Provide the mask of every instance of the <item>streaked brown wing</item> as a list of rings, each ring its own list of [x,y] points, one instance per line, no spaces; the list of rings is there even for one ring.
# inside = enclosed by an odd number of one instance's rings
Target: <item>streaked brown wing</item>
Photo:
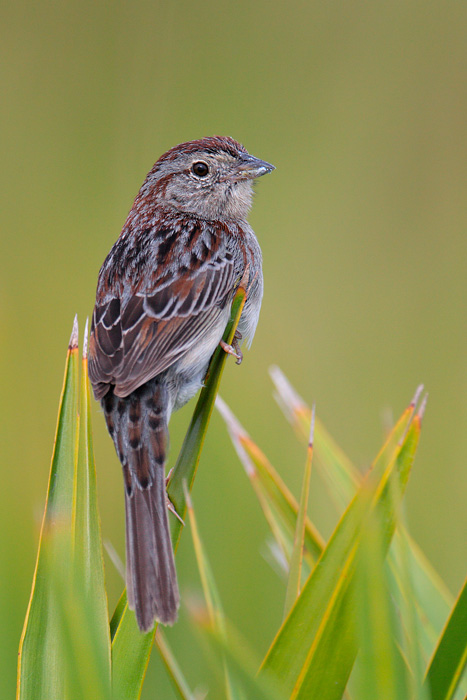
[[[100,399],[108,390],[108,384],[115,385],[115,394],[125,396],[147,381],[168,368],[201,340],[218,321],[228,296],[232,295],[238,282],[230,253],[225,251],[223,256],[212,259],[191,278],[181,276],[155,289],[151,294],[130,296],[128,300],[114,297],[102,305],[96,304],[93,314],[89,352],[89,373],[96,398]]]

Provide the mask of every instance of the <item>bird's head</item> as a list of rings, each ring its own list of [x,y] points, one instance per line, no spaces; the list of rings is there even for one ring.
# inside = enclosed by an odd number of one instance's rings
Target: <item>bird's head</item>
[[[253,180],[273,170],[274,166],[250,155],[242,145],[230,137],[213,136],[181,144],[171,149],[159,158],[145,180],[137,198],[151,204],[209,220],[218,220],[245,219],[251,206]]]

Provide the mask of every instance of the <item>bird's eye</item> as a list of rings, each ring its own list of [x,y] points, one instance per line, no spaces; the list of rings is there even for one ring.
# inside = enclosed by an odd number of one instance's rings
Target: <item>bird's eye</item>
[[[209,168],[207,164],[205,162],[199,161],[200,162],[195,162],[192,166],[192,171],[196,176],[201,177],[205,177],[207,176],[209,172]]]

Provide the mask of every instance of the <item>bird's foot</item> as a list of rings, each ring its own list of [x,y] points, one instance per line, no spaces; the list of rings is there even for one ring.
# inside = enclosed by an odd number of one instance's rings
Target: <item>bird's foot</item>
[[[238,330],[236,330],[234,336],[233,342],[232,344],[237,354],[237,359],[236,364],[241,364],[241,363],[243,359],[243,354],[240,348],[239,340],[240,341],[241,341],[243,337],[241,332]]]
[[[220,341],[220,345],[224,352],[233,356],[236,358],[236,364],[240,365],[243,359],[243,354],[240,349],[238,339],[235,335],[231,346],[223,340]]]
[[[183,526],[185,526],[185,522],[184,521],[181,517],[176,510],[174,505],[170,499],[167,493],[166,494],[166,502],[168,510],[178,519]],[[166,488],[171,478],[173,470],[173,466],[168,473],[166,477]]]

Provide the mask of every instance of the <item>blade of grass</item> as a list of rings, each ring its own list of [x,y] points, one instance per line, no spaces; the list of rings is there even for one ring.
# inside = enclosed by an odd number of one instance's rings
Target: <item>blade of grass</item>
[[[125,567],[122,560],[120,556],[113,545],[109,540],[105,540],[103,543],[108,556],[122,580],[125,581]]]
[[[78,325],[75,319],[66,360],[64,381],[61,396],[46,502],[30,599],[19,647],[17,694],[17,700],[62,700],[66,697],[60,645],[59,623],[52,593],[53,583],[49,576],[50,566],[55,573],[61,566],[60,557],[50,533],[59,528],[64,528],[68,534],[68,546],[71,547],[71,522],[73,491],[73,474],[76,455],[78,419],[77,407],[78,397]]]
[[[98,509],[96,475],[93,451],[90,406],[90,392],[87,357],[87,333],[88,325],[86,321],[83,354],[81,380],[78,455],[74,478],[72,533],[74,544],[73,560],[74,584],[77,593],[83,600],[84,612],[81,616],[82,620],[81,627],[75,628],[75,639],[79,631],[86,642],[85,647],[90,652],[87,658],[92,668],[96,664],[96,673],[100,673],[99,684],[101,697],[110,696],[111,656],[109,626],[100,523]],[[91,629],[84,629],[85,623],[91,624]]]
[[[224,614],[212,571],[206,555],[204,549],[200,536],[190,494],[186,487],[185,494],[187,508],[194,548],[202,585],[206,606],[212,627],[218,629],[221,634],[225,634],[224,621]]]
[[[422,629],[421,641],[424,652],[424,658],[429,660],[454,603],[454,598],[442,580],[433,568],[430,563],[414,541],[403,527],[400,535],[407,541],[407,555],[409,559],[409,566],[412,576],[414,591],[413,599],[415,602],[419,624]]]
[[[335,601],[332,601],[323,620],[308,657],[291,699],[306,700],[316,700],[320,699],[337,700],[344,690],[355,660],[358,648],[358,643],[355,632],[355,609],[353,605],[354,580],[354,563],[360,542],[360,533],[357,533],[354,546],[345,564],[343,574],[335,591]],[[382,510],[381,517],[385,525],[384,540],[385,554],[389,546],[395,525],[394,515],[395,511],[389,487],[395,471],[400,479],[401,492],[405,489],[419,439],[419,421],[417,415],[401,447],[397,449],[393,464],[388,466],[375,495],[374,507]],[[341,634],[341,625],[346,627],[346,635]],[[323,663],[327,664],[324,670]]]
[[[466,579],[441,636],[428,669],[425,683],[431,692],[432,700],[451,700],[459,684],[467,663],[467,579]]]
[[[125,591],[118,604],[110,624],[112,639],[112,682],[115,696],[124,700],[137,700],[140,696],[143,682],[154,638],[155,630],[145,635],[141,634],[136,623],[134,613],[128,609]],[[183,481],[186,481],[190,491],[194,480],[209,422],[226,360],[226,353],[219,347],[212,358],[206,379],[198,401],[168,486],[168,494],[177,512],[183,517],[187,509],[183,489]],[[224,334],[224,340],[231,345],[245,301],[245,290],[240,287],[232,303],[231,318]],[[175,552],[181,535],[181,523],[173,515],[170,519],[171,534]]]
[[[186,508],[183,485],[186,480],[190,493],[194,481],[209,423],[211,417],[227,357],[226,353],[219,346],[211,361],[202,391],[194,411],[192,419],[172,474],[168,489],[168,494],[178,513],[184,515]],[[227,344],[231,344],[242,312],[246,297],[244,289],[240,288],[235,297],[232,306],[231,319],[224,334],[224,339]],[[179,521],[176,533],[177,544],[181,534],[181,527]]]
[[[190,690],[188,684],[178,663],[174,655],[167,642],[165,635],[162,633],[161,628],[158,628],[155,637],[155,644],[162,660],[171,679],[174,689],[181,700],[195,700],[195,697]]]
[[[221,634],[218,629],[213,629],[207,611],[198,607],[191,607],[190,612],[198,630],[202,633],[203,639],[207,641],[210,648],[222,657],[227,659],[229,666],[240,681],[244,691],[243,700],[285,700],[285,696],[281,692],[276,682],[270,678],[263,678],[256,676],[257,664],[253,661],[254,655],[235,629],[229,624],[228,620],[224,620],[227,631],[226,635]],[[218,665],[214,668],[217,672]]]
[[[331,498],[340,513],[345,509],[354,495],[361,482],[361,475],[338,445],[333,440],[321,421],[317,418],[315,430],[315,452],[316,462],[322,478],[327,486]],[[270,375],[276,390],[274,396],[283,413],[294,429],[299,438],[304,441],[308,440],[308,433],[311,417],[311,409],[291,385],[278,366],[271,366]]]
[[[251,438],[222,399],[218,397],[216,401],[216,406],[224,420],[234,446],[261,505],[272,532],[285,556],[290,559],[291,545],[295,533],[297,516],[299,505],[277,472],[264,454]],[[311,569],[324,548],[324,540],[308,517],[305,517],[305,555]]]
[[[289,567],[289,563],[283,551],[279,546],[276,540],[272,536],[266,539],[265,545],[261,550],[263,557],[273,570],[284,582],[286,584],[288,579]]]
[[[376,509],[371,510],[368,503],[363,506],[369,513],[362,535],[357,558],[356,584],[354,598],[357,610],[356,617],[360,650],[359,659],[359,672],[356,686],[356,696],[361,700],[399,700],[403,698],[420,698],[409,692],[409,677],[396,643],[396,617],[385,576],[384,561],[385,557],[384,528],[380,512]],[[362,497],[368,502],[371,498],[371,493],[363,486]]]
[[[249,479],[274,538],[278,549],[277,554],[281,562],[285,564],[286,573],[288,574],[289,563],[292,547],[292,527],[286,516],[280,513],[277,508],[277,503],[273,504],[273,500],[269,498],[269,494],[263,483],[259,474],[247,450],[243,445],[241,438],[249,438],[222,398],[219,395],[216,399],[216,407],[225,421],[235,449]]]
[[[339,513],[345,509],[354,496],[362,481],[362,476],[360,472],[333,439],[320,420],[317,418],[315,432],[315,450],[316,462],[322,478]],[[270,368],[270,375],[277,391],[274,395],[279,406],[299,437],[304,442],[308,441],[308,432],[312,412],[310,408],[288,381],[284,374],[276,365]],[[418,402],[423,388],[420,384],[406,412],[413,412],[413,408]]]
[[[410,569],[412,573],[418,622],[425,659],[430,658],[451,609],[454,603],[454,599],[444,583],[411,537],[402,527],[401,535],[407,540]],[[341,450],[318,419],[315,434],[315,450],[318,469],[339,512],[345,508],[354,495],[362,479],[361,474]],[[279,368],[273,367],[270,371],[276,390],[276,400],[298,435],[303,440],[307,439],[307,431],[312,411],[291,385]],[[388,558],[391,574],[400,585],[396,558],[391,547]],[[464,693],[467,691],[467,679],[462,678],[461,687]],[[414,406],[423,387],[419,387],[412,402]]]
[[[315,418],[315,410],[313,405],[306,462],[303,480],[300,503],[298,513],[292,554],[291,559],[285,601],[284,616],[286,618],[300,593],[302,562],[305,536],[305,522],[307,510],[311,475],[311,471],[313,452],[313,445]]]
[[[73,553],[69,545],[69,532],[55,531],[52,535],[56,551],[60,553],[60,567],[56,567],[56,562],[50,562],[49,576],[52,583],[52,592],[59,625],[60,656],[63,664],[66,691],[63,697],[72,700],[76,698],[95,698],[99,700],[111,700],[110,671],[108,656],[108,649],[96,611],[99,601],[94,601],[91,593],[84,584],[82,572],[73,557]]]
[[[353,578],[355,558],[362,518],[365,514],[360,491],[350,505],[336,528],[317,565],[314,569],[293,608],[278,633],[262,665],[262,672],[273,675],[281,680],[290,698],[332,700],[342,697],[356,655],[357,647],[352,606],[349,601],[349,586]],[[372,470],[367,476],[365,482],[371,487],[373,495],[373,507],[383,508],[386,526],[385,541],[388,547],[393,533],[394,513],[388,491],[388,481],[392,473],[397,471],[403,489],[408,479],[420,432],[420,421],[417,415],[406,433],[414,409],[405,411],[393,430],[390,437],[376,459]]]
[[[201,580],[208,613],[212,629],[215,631],[226,641],[225,619],[223,610],[214,577],[201,540],[191,498],[185,483],[185,497],[190,524],[195,553]],[[225,656],[223,654],[223,661],[226,689],[226,693],[228,700],[242,700],[244,695],[235,677],[229,669]]]
[[[385,567],[387,581],[392,600],[397,609],[400,623],[397,628],[399,633],[397,642],[401,656],[410,672],[407,675],[407,696],[419,700],[430,700],[430,695],[423,686],[423,680],[425,665],[423,658],[423,635],[417,609],[416,595],[413,583],[412,561],[410,554],[402,497],[393,479],[393,496],[397,507],[399,522],[391,545],[390,558],[390,565]],[[397,572],[397,581],[394,579]]]

